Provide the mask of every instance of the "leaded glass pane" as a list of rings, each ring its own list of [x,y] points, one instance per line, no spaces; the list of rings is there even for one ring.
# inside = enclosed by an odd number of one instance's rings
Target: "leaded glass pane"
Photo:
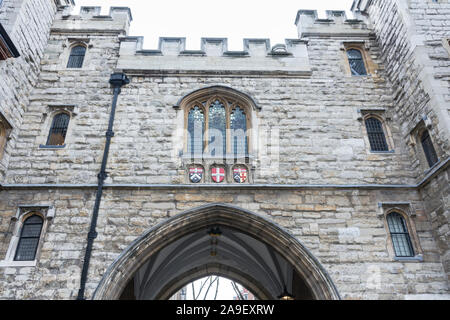
[[[39,242],[40,236],[42,229],[43,222],[42,218],[36,215],[33,215],[25,221],[22,228],[20,237],[15,256],[15,261],[31,261],[35,259],[36,252]]]
[[[204,136],[205,124],[204,115],[202,109],[197,106],[190,110],[188,117],[188,153],[192,155],[202,155],[204,147]]]
[[[80,68],[82,67],[85,55],[86,49],[84,46],[75,46],[71,51],[70,56],[68,62],[67,68]]]
[[[220,101],[216,100],[212,104],[209,109],[209,151],[211,156],[224,156],[226,153],[226,118],[225,107]]]
[[[54,117],[50,131],[49,137],[47,143],[47,145],[55,146],[64,145],[66,135],[68,127],[70,116],[64,113],[60,113]]]
[[[22,238],[24,239],[20,239],[20,242],[18,246],[16,255],[15,260],[16,261],[33,261],[35,258],[37,248],[39,240],[39,238]]]
[[[406,222],[402,216],[398,213],[394,212],[387,216],[387,220],[395,252],[397,257],[409,257],[414,256],[414,252],[408,231],[407,227]]]
[[[347,51],[347,53],[349,62],[352,75],[367,75],[367,74],[362,55],[360,51],[355,49],[351,49]]]
[[[375,118],[370,118],[365,121],[365,122],[367,130],[368,136],[372,151],[388,151],[389,149],[386,140],[381,121]]]
[[[432,142],[430,137],[428,131],[425,131],[422,136],[421,140],[422,146],[428,162],[429,166],[431,167],[438,162],[438,158]]]
[[[231,114],[230,118],[231,138],[231,149],[235,157],[243,157],[247,156],[248,152],[247,126],[246,116],[244,111],[240,107],[236,107]]]
[[[34,224],[24,225],[23,227],[22,236],[25,237],[39,237],[41,229],[41,225],[40,223],[38,224]]]

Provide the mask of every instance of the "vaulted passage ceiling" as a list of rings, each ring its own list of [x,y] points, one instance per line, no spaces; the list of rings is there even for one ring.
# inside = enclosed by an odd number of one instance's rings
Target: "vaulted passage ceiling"
[[[182,287],[192,281],[211,274],[221,275],[239,282],[253,292],[259,299],[277,299],[286,292],[296,293],[297,298],[310,298],[309,291],[294,271],[293,267],[272,248],[261,241],[241,232],[228,227],[220,226],[213,226],[207,229],[202,229],[187,235],[168,245],[150,258],[136,273],[132,282],[125,291],[133,291],[134,298],[140,300],[167,299]]]

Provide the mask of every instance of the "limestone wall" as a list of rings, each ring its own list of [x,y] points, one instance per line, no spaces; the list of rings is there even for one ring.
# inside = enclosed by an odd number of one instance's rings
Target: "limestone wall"
[[[130,189],[117,188],[106,190],[100,211],[97,231],[99,237],[95,240],[87,286],[87,297],[91,296],[105,270],[131,242],[152,226],[186,210],[212,202],[230,204],[258,213],[289,231],[303,243],[318,259],[329,273],[343,299],[399,299],[410,298],[416,295],[442,295],[447,293],[446,277],[440,260],[438,247],[432,235],[432,225],[424,211],[419,194],[412,190],[383,191],[348,189],[300,189],[286,190],[264,189],[247,191],[237,190],[144,189]],[[0,299],[16,298],[71,299],[76,298],[86,238],[96,189],[79,190],[75,189],[21,190],[6,190],[0,194],[1,234],[0,260],[3,256],[10,239],[11,219],[15,214],[18,204],[51,204],[55,206],[55,216],[50,222],[46,233],[37,267],[0,268]],[[377,202],[391,203],[399,200],[411,202],[411,213],[423,253],[423,261],[394,261],[383,214]]]
[[[24,114],[29,102],[29,96],[38,80],[40,68],[40,62],[47,44],[50,28],[56,12],[56,6],[54,0],[4,0],[0,10],[0,22],[5,28],[20,54],[19,58],[12,58],[0,62],[0,111],[13,128],[3,156],[0,162],[0,182],[4,182],[5,172],[11,160],[11,154],[20,143],[18,138]]]
[[[401,20],[390,2],[375,1],[371,9],[375,34],[367,22],[343,22],[344,29],[356,29],[348,39],[340,32],[333,35],[327,26],[326,32],[312,33],[299,42],[301,67],[286,63],[288,57],[232,55],[195,56],[211,68],[190,70],[193,61],[164,50],[158,54],[133,47],[138,40],[126,36],[131,16],[128,10],[121,8],[112,9],[109,16],[99,16],[99,8],[82,9],[81,15],[68,15],[62,11],[53,26],[41,64],[40,78],[30,96],[13,151],[9,151],[9,170],[0,194],[0,260],[5,258],[12,236],[17,208],[26,205],[52,205],[56,215],[49,221],[36,267],[0,267],[0,298],[72,299],[76,297],[105,138],[113,92],[107,80],[114,71],[126,71],[132,81],[121,90],[107,169],[109,175],[101,206],[87,286],[87,299],[91,296],[106,269],[123,250],[146,230],[172,216],[202,205],[213,202],[231,204],[260,214],[288,230],[308,248],[326,268],[344,299],[395,299],[448,297],[448,171],[440,170],[428,185],[415,186],[427,172],[421,169],[405,135],[421,113],[426,111],[432,122],[440,158],[445,160],[447,138],[414,62]],[[193,91],[213,85],[231,88],[251,96],[260,109],[253,110],[255,136],[268,138],[254,145],[252,182],[260,186],[191,188],[181,185],[188,183],[186,166],[190,160],[183,158],[183,140],[179,134],[184,125],[184,110],[175,108],[180,99]],[[408,261],[396,261],[389,238],[384,216],[387,208],[403,208],[412,223],[416,257]],[[394,153],[371,153],[360,110],[377,110],[384,112],[390,132]],[[353,77],[348,74],[344,45],[348,41],[362,43],[370,60],[372,73],[365,77]],[[52,117],[59,110],[70,112],[71,118],[64,148],[52,149],[39,147],[46,141]],[[70,48],[78,42],[87,46],[87,52],[83,69],[66,69]],[[221,59],[233,59],[234,70],[219,70],[213,66]],[[262,160],[268,147],[275,147],[273,166],[265,166]],[[430,47],[439,52],[435,69],[446,68],[442,52],[434,42]],[[167,52],[169,63],[179,63],[181,73],[166,72],[174,66],[161,63]],[[298,187],[286,188],[287,184],[321,184],[329,187]],[[61,186],[26,186],[30,184],[58,184],[80,184],[76,187]],[[272,59],[270,73],[262,70],[264,62]],[[330,13],[333,19],[341,19],[340,14]],[[318,22],[332,25],[334,20]]]
[[[400,124],[405,141],[409,146],[409,153],[412,160],[412,166],[419,177],[423,177],[430,170],[421,156],[420,142],[411,144],[415,127],[419,126],[424,116],[426,116],[425,123],[433,138],[433,143],[441,161],[447,160],[449,155],[450,127],[450,87],[449,82],[450,52],[448,48],[448,40],[450,36],[450,27],[448,23],[450,15],[450,3],[443,1],[436,3],[429,1],[373,1],[367,12],[372,22],[379,43],[382,49],[382,57],[386,64],[386,71],[388,78],[394,85],[394,97],[395,113]],[[448,276],[449,264],[448,241],[449,231],[448,172],[444,171],[421,190],[423,196],[425,209],[432,222],[435,239],[439,245],[441,257]]]
[[[408,145],[410,157],[413,161],[412,166],[418,176],[424,176],[429,168],[421,155],[421,149],[411,142],[411,134],[425,116],[427,124],[440,160],[447,160],[449,153],[450,128],[448,71],[450,60],[450,56],[445,47],[445,40],[450,37],[450,28],[447,23],[450,10],[450,4],[446,2],[434,3],[430,1],[373,1],[371,5],[366,12],[369,16],[381,48],[381,58],[385,61],[387,77],[394,87],[393,96],[396,119],[401,127],[404,143]]]
[[[182,97],[198,89],[213,86],[224,86],[243,92],[253,99],[261,110],[253,110],[253,150],[251,166],[253,183],[314,184],[413,184],[417,181],[410,167],[409,154],[404,144],[399,123],[395,121],[386,122],[392,136],[391,153],[371,153],[360,109],[385,109],[386,118],[395,119],[392,113],[391,89],[382,72],[378,46],[370,34],[366,33],[350,40],[364,42],[372,59],[376,72],[366,77],[352,77],[345,72],[348,64],[343,48],[344,39],[340,36],[333,38],[310,38],[306,46],[307,50],[300,59],[310,73],[288,74],[299,69],[285,63],[286,70],[264,73],[265,60],[290,59],[285,57],[220,57],[232,60],[234,65],[240,64],[239,73],[217,75],[214,69],[207,69],[191,75],[186,68],[188,74],[164,74],[164,70],[173,68],[172,64],[160,65],[162,56],[129,49],[137,38],[119,38],[121,28],[117,29],[118,34],[90,33],[86,31],[92,18],[71,16],[59,21],[54,27],[43,63],[41,80],[34,92],[23,126],[24,131],[14,155],[15,160],[8,173],[7,183],[72,183],[76,181],[96,184],[112,97],[112,92],[107,81],[115,66],[127,72],[132,82],[123,88],[119,99],[108,167],[109,177],[106,183],[179,184],[188,182],[186,167],[189,161],[183,158],[184,110],[173,108]],[[65,148],[55,150],[39,148],[46,141],[53,110],[66,106],[72,113]],[[66,65],[72,34],[89,42],[85,65],[81,70],[67,70]],[[209,56],[196,57],[212,67],[217,65]],[[173,63],[184,63],[186,58],[168,54]],[[99,18],[95,18],[95,23],[89,28],[99,27]],[[80,19],[87,22],[82,24],[75,23]],[[122,54],[119,58],[119,41]]]
[[[421,194],[424,201],[424,205],[425,209],[428,214],[433,230],[433,234],[436,240],[439,249],[439,253],[448,278],[450,274],[450,252],[449,248],[450,240],[450,231],[449,227],[450,217],[450,185],[449,172],[448,170],[435,178],[421,190]]]

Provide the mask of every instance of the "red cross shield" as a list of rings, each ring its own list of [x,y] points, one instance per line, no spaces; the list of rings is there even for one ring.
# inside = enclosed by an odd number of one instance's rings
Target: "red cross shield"
[[[214,182],[219,183],[223,182],[225,177],[225,172],[224,168],[218,167],[214,167],[216,168],[212,168],[211,174]]]
[[[246,181],[247,177],[247,169],[243,168],[235,168],[233,171],[233,177],[235,181],[239,183],[243,183]]]

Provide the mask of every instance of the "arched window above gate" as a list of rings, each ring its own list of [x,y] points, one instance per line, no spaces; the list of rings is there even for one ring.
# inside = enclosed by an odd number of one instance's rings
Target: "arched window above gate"
[[[237,158],[244,158],[249,156],[249,133],[247,129],[251,127],[249,115],[251,109],[240,101],[230,98],[224,95],[215,95],[201,100],[194,101],[186,107],[186,119],[185,123],[186,139],[186,145],[185,154],[192,157]]]
[[[175,107],[183,112],[184,117],[183,130],[183,136],[180,135],[180,142],[179,146],[182,150],[181,155],[183,165],[186,170],[186,183],[251,183],[252,179],[250,162],[254,159],[252,144],[252,137],[253,123],[256,117],[256,113],[259,109],[254,100],[247,95],[234,89],[221,86],[214,86],[195,91],[183,97]],[[181,145],[181,138],[183,138],[183,145]]]

